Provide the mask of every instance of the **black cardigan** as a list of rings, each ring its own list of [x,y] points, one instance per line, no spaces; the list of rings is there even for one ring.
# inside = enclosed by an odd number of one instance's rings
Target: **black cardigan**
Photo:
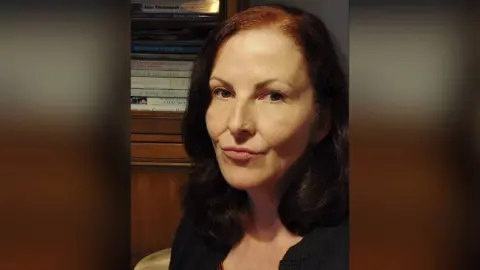
[[[349,228],[348,221],[346,221],[335,227],[321,227],[317,228],[308,234],[298,243],[289,249],[281,261],[279,266],[279,270],[348,270],[349,262],[349,249],[348,251]],[[215,270],[228,254],[229,249],[221,250],[209,248],[196,233],[192,223],[183,218],[179,226],[172,246],[169,270]]]

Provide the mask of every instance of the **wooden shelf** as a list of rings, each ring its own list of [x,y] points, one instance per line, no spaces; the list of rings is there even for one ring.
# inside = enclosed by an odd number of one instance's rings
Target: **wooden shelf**
[[[131,159],[143,159],[168,161],[169,160],[177,162],[188,162],[188,158],[184,149],[183,144],[179,143],[161,143],[139,142],[131,142]]]
[[[169,112],[149,111],[138,111],[132,110],[131,113],[132,119],[150,118],[161,119],[177,119],[181,121],[183,117],[184,113],[182,112]]]
[[[183,115],[183,113],[173,112],[163,112],[141,111],[131,111],[131,134],[147,134],[170,135],[181,135],[181,126]]]
[[[135,142],[139,142],[160,143],[182,143],[183,141],[182,137],[179,133],[178,135],[172,134],[174,135],[168,134],[141,134],[133,133],[135,134],[131,134],[130,139],[132,143]]]

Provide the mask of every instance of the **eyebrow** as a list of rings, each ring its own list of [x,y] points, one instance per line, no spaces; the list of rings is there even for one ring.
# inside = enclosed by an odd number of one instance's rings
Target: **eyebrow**
[[[289,87],[293,89],[293,88],[290,84],[282,82],[280,80],[273,78],[272,79],[268,79],[262,82],[256,83],[255,86],[256,89],[263,88],[270,84],[274,82],[279,82],[285,84]],[[213,75],[210,79],[210,80],[214,79],[220,82],[229,88],[234,88],[231,86],[233,85],[228,82],[218,77],[214,76]]]

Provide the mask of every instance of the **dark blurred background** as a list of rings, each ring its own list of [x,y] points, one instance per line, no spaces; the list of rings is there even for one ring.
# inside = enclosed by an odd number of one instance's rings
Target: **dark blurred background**
[[[128,269],[130,261],[129,252],[129,125],[129,95],[130,83],[129,56],[129,1],[111,3],[88,1],[16,1],[4,5],[0,12],[0,177],[2,184],[0,195],[0,213],[2,220],[0,227],[0,268],[12,270],[22,269]]]
[[[387,4],[380,1],[350,1],[350,43],[351,189],[351,247],[352,269],[479,269],[478,252],[474,247],[478,245],[478,217],[475,213],[478,205],[479,118],[478,65],[478,11],[473,7],[457,1],[394,1]]]
[[[478,217],[479,187],[480,112],[478,35],[479,31],[478,10],[471,4],[455,1],[350,1],[349,6],[342,0],[328,12],[329,3],[318,1],[288,1],[311,10],[323,18],[338,40],[340,51],[347,56],[350,81],[351,203],[351,269],[480,269],[478,249],[480,221]],[[130,269],[129,170],[129,77],[129,2],[38,2],[33,3],[18,1],[2,9],[0,19],[0,90],[0,177],[3,181],[0,193],[0,212],[2,219],[0,227],[0,261],[3,269]],[[349,36],[344,35],[345,23],[345,13],[349,11]]]

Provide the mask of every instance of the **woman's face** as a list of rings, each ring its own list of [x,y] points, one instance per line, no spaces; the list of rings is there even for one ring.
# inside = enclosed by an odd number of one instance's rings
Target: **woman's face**
[[[219,50],[210,79],[210,87],[212,94],[212,100],[206,114],[207,129],[212,140],[219,166],[224,178],[232,187],[243,190],[266,186],[274,186],[290,166],[302,155],[309,141],[318,140],[320,133],[311,129],[315,120],[314,90],[311,86],[303,56],[295,43],[281,32],[272,28],[242,31],[230,38]]]

